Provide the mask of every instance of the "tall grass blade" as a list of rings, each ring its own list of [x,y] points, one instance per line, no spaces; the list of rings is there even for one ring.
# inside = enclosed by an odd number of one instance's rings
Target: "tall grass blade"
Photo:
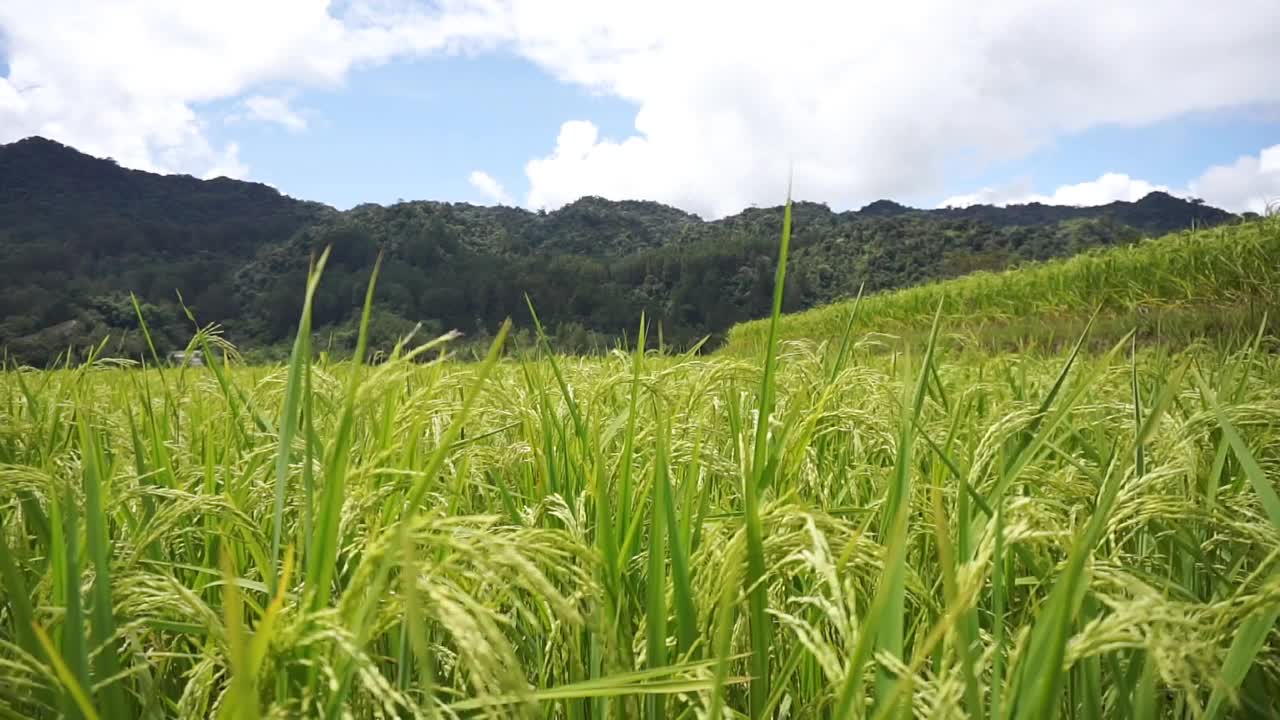
[[[747,572],[744,581],[749,591],[749,618],[752,652],[751,660],[750,715],[754,720],[761,719],[770,694],[770,658],[772,632],[768,612],[768,590],[765,580],[764,546],[759,494],[769,480],[765,476],[768,463],[769,429],[774,403],[778,346],[778,329],[781,313],[791,232],[792,214],[791,200],[789,192],[784,210],[782,234],[775,276],[770,328],[762,373],[757,422],[750,475],[743,478],[744,518],[747,542]]]
[[[68,486],[63,505],[63,534],[65,541],[63,560],[65,573],[62,578],[61,598],[65,606],[61,636],[62,653],[77,684],[82,688],[91,688],[89,651],[86,645],[86,638],[89,634],[88,623],[83,610],[81,565],[80,514],[75,495]],[[63,702],[63,711],[72,716],[78,712],[76,703]]]
[[[299,418],[299,407],[303,386],[303,379],[310,356],[311,319],[314,296],[329,255],[329,249],[325,248],[308,278],[298,328],[288,366],[288,372],[278,432],[278,448],[275,466],[274,500],[272,514],[272,534],[269,585],[274,593],[277,588],[277,571],[283,534],[285,497],[288,491],[288,476],[294,436],[296,432]],[[304,511],[308,516],[313,510],[308,506]]]
[[[654,466],[654,490],[650,516],[650,532],[645,583],[646,613],[645,617],[646,637],[646,665],[650,668],[661,668],[667,664],[666,650],[667,632],[667,610],[665,602],[667,541],[666,510],[670,487],[666,475],[668,470],[661,461],[661,450]],[[646,716],[653,720],[664,717],[665,699],[660,694],[646,698]]]
[[[13,624],[18,646],[33,657],[41,658],[41,649],[34,632],[34,616],[30,592],[22,571],[15,561],[16,556],[8,543],[4,515],[0,513],[0,582],[12,616],[10,620]]]
[[[1213,392],[1198,372],[1196,378],[1202,393],[1215,413],[1224,437],[1230,445],[1246,477],[1256,493],[1266,515],[1275,529],[1280,530],[1280,496],[1243,439],[1227,417]]]
[[[672,587],[677,629],[677,653],[681,662],[690,660],[685,655],[691,649],[697,638],[697,613],[695,595],[691,577],[688,542],[676,505],[669,469],[670,426],[662,419],[660,407],[654,409],[660,414],[655,418],[659,440],[655,461],[659,481],[655,497],[662,497],[664,520],[668,535],[667,544],[670,556]],[[686,515],[693,511],[687,506],[683,509]],[[689,484],[694,479],[686,479]]]
[[[309,608],[314,612],[328,604],[337,556],[341,513],[346,497],[346,488],[355,419],[355,402],[361,379],[360,371],[367,349],[369,320],[381,259],[381,254],[371,274],[367,288],[361,317],[355,354],[353,360],[342,412],[331,451],[325,462],[325,484],[320,499],[320,508],[311,545],[313,552],[308,559],[307,584],[310,599]]]
[[[906,543],[891,543],[885,545],[886,551],[883,563],[884,569],[874,595],[862,620],[854,649],[845,667],[845,676],[837,691],[834,718],[851,718],[863,716],[865,711],[865,666],[872,656],[873,649],[879,637],[879,629],[888,620],[901,622],[901,617],[889,618],[894,591],[903,581],[907,550]],[[904,504],[899,507],[886,537],[892,539],[906,538],[909,505]]]
[[[109,479],[95,430],[90,427],[87,419],[82,416],[79,424],[80,444],[82,454],[86,521],[86,548],[94,569],[94,577],[91,593],[91,635],[95,648],[96,658],[95,669],[98,680],[104,684],[98,694],[105,714],[109,717],[125,717],[129,714],[121,686],[115,679],[120,671],[118,646],[111,586],[111,565],[112,549],[109,534],[109,524],[104,505],[104,488]]]
[[[1020,659],[1012,701],[1013,717],[1019,720],[1054,720],[1060,709],[1060,693],[1064,679],[1063,663],[1070,632],[1083,604],[1088,584],[1088,560],[1101,538],[1120,486],[1120,475],[1115,471],[1114,448],[1095,509],[1086,529],[1073,544],[1066,566],[1054,584],[1048,599],[1035,621],[1025,655]]]
[[[1215,720],[1223,711],[1230,693],[1240,686],[1258,654],[1263,648],[1269,634],[1273,631],[1280,616],[1280,606],[1260,609],[1251,614],[1234,636],[1222,669],[1221,681],[1212,691],[1204,716],[1208,720]],[[1229,419],[1205,380],[1197,373],[1196,378],[1202,393],[1213,409],[1224,437],[1230,445],[1243,471],[1258,497],[1263,509],[1274,528],[1280,531],[1280,502],[1273,485],[1248,446]]]
[[[57,652],[47,634],[39,625],[33,624],[31,629],[52,665],[57,677],[74,701],[74,707],[85,720],[99,720],[99,716],[92,702],[89,697],[82,680],[69,668]]]
[[[508,319],[502,325],[468,388],[460,407],[432,452],[424,468],[405,495],[402,513],[396,526],[397,539],[395,548],[407,547],[408,520],[418,513],[424,498],[430,490],[466,424],[483,389],[499,358],[512,324]],[[371,624],[377,605],[384,599],[382,593],[389,583],[392,570],[397,562],[407,563],[409,558],[400,558],[391,552],[381,558],[368,590],[347,624],[354,629],[356,647],[364,647],[373,631]],[[347,699],[356,667],[354,661],[348,660],[339,668],[337,686],[325,708],[324,718],[338,718]]]

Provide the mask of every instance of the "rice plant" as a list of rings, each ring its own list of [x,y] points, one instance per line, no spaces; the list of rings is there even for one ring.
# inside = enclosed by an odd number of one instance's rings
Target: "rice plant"
[[[1164,343],[1176,348],[1205,339],[1242,346],[1266,323],[1269,332],[1280,335],[1280,263],[1280,213],[1259,220],[1170,235],[1125,247],[1091,250],[1066,259],[1031,264],[998,273],[983,272],[863,298],[862,313],[873,320],[867,329],[922,341],[935,308],[943,304],[943,330],[949,341],[983,350],[1066,350],[1080,335],[1092,312],[1100,311],[1090,333],[1094,349],[1104,350],[1133,329],[1146,344]],[[839,337],[855,304],[846,301],[787,316],[781,326],[782,340],[828,340]],[[760,356],[768,336],[768,320],[740,324],[730,330],[726,352],[742,356]]]
[[[214,329],[198,333],[191,347],[223,347],[211,368],[163,368],[97,360],[52,370],[11,369],[0,376],[0,716],[18,718],[290,718],[297,717],[794,718],[1192,718],[1275,717],[1280,687],[1280,361],[1261,332],[1236,345],[1140,346],[1131,334],[1095,350],[1089,319],[1100,287],[1115,287],[1111,270],[1090,286],[1094,263],[1173,285],[1195,251],[1138,249],[1076,260],[1055,280],[1044,270],[962,281],[989,304],[1036,301],[1083,313],[1083,331],[1062,353],[988,354],[945,341],[955,319],[937,288],[864,299],[827,334],[787,342],[791,319],[774,314],[756,354],[672,355],[647,349],[642,318],[635,347],[594,359],[553,356],[546,345],[503,354],[505,328],[481,363],[449,360],[449,336],[401,346],[381,364],[313,357],[305,307],[291,362],[281,367],[242,367]],[[1276,290],[1225,278],[1221,258],[1186,278],[1189,296]],[[890,342],[877,332],[886,315],[915,323],[920,342]],[[1239,230],[1242,254],[1275,245],[1262,227]],[[1240,278],[1273,272],[1247,263]],[[307,292],[324,279],[321,258]]]

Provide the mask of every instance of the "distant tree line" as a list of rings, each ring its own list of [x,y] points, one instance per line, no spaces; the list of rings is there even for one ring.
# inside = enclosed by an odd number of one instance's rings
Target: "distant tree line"
[[[331,254],[313,307],[317,346],[343,352],[353,347],[360,307],[375,260],[382,256],[371,335],[374,347],[385,349],[416,326],[423,338],[456,328],[471,345],[483,344],[507,316],[516,320],[522,342],[530,342],[526,296],[532,301],[558,349],[571,353],[607,350],[645,314],[672,347],[688,347],[709,335],[712,348],[732,324],[768,314],[782,215],[781,208],[752,209],[712,223],[658,203],[584,198],[552,213],[430,202],[361,206],[346,212],[286,197],[263,185],[222,179],[207,181],[128,170],[43,139],[0,147],[0,262],[7,279],[0,287],[0,344],[11,361],[42,365],[66,351],[107,341],[108,353],[136,358],[149,353],[138,318],[139,309],[160,354],[184,347],[194,329],[188,310],[200,324],[219,323],[227,338],[252,357],[283,356],[295,331],[309,265],[327,247]],[[847,297],[863,285],[871,292],[1133,241],[1144,235],[1231,221],[1234,215],[1156,192],[1140,201],[1085,209],[1036,205],[919,211],[882,200],[856,212],[837,213],[820,204],[797,203],[784,310],[797,310]]]

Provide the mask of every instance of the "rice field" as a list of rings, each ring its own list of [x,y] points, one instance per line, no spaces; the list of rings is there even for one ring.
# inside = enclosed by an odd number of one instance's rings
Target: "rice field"
[[[1069,351],[1094,313],[1098,314],[1090,333],[1092,348],[1102,351],[1133,330],[1142,342],[1158,342],[1181,346],[1207,339],[1220,344],[1245,345],[1264,323],[1269,334],[1280,336],[1280,212],[1269,218],[1148,239],[1127,247],[1089,250],[1069,258],[1037,263],[997,273],[984,272],[821,307],[785,317],[780,329],[781,340],[829,340],[841,336],[856,305],[871,330],[925,340],[930,319],[941,304],[943,334],[958,337],[968,346],[989,351],[1028,350]],[[727,353],[760,357],[769,334],[768,319],[739,324],[729,332]]]
[[[0,379],[0,718],[188,718],[1235,718],[1276,717],[1280,685],[1280,359],[1261,332],[1238,343],[1143,347],[1128,335],[1095,352],[1083,337],[1061,353],[989,354],[944,341],[948,321],[927,304],[922,342],[890,342],[876,332],[876,313],[859,313],[822,340],[780,341],[787,322],[775,313],[754,353],[675,356],[632,347],[603,358],[560,358],[532,348],[501,354],[505,330],[484,362],[450,361],[447,338],[402,349],[376,365],[313,356],[306,309],[290,364],[271,368],[218,363],[206,368],[135,367],[104,360],[48,371],[8,370]],[[216,332],[200,332],[192,347],[221,346]]]

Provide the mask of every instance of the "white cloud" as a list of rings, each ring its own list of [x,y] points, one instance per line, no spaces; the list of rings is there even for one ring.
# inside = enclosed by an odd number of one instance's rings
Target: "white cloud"
[[[502,205],[512,205],[513,203],[510,197],[499,182],[485,171],[476,170],[471,172],[468,178],[469,183],[490,201]]]
[[[243,101],[244,112],[231,116],[230,120],[239,121],[245,119],[253,119],[278,125],[292,132],[299,132],[307,130],[307,119],[291,108],[288,99],[281,97],[258,95],[253,95]]]
[[[568,118],[553,146],[528,163],[529,205],[554,206],[586,194],[661,200],[711,216],[782,199],[792,167],[797,197],[849,208],[879,197],[907,198],[938,192],[944,170],[960,156],[973,165],[1018,156],[1051,138],[1102,124],[1142,125],[1201,110],[1280,104],[1280,57],[1280,4],[1272,0],[1232,0],[1229,10],[1200,0],[996,0],[978,4],[936,0],[907,3],[839,3],[799,0],[786,4],[731,0],[629,2],[584,0],[351,0],[208,1],[130,0],[126,5],[75,0],[5,0],[0,11],[17,99],[0,89],[0,142],[36,132],[136,166],[201,173],[236,159],[229,147],[212,147],[193,108],[206,101],[241,98],[271,88],[340,85],[350,68],[405,56],[461,51],[516,53],[560,79],[635,104],[635,128],[624,137],[601,137],[587,118]]]
[[[1135,201],[1154,191],[1163,191],[1177,196],[1202,198],[1207,204],[1234,212],[1254,211],[1261,214],[1280,203],[1280,144],[1263,149],[1256,155],[1241,156],[1233,164],[1210,167],[1184,187],[1174,189],[1119,173],[1107,173],[1092,181],[1060,186],[1050,195],[1033,193],[1025,181],[999,188],[983,188],[976,192],[948,197],[938,207],[965,207],[977,204],[1005,205],[1038,202],[1047,204],[1092,206],[1118,201]]]
[[[602,138],[579,119],[564,125],[553,149],[528,164],[530,206],[554,206],[586,193],[658,199],[711,216],[781,199],[792,166],[797,196],[849,208],[879,197],[907,197],[938,192],[945,167],[960,157],[978,163],[1015,157],[1056,136],[1103,124],[1139,126],[1195,111],[1280,102],[1280,75],[1259,70],[1279,64],[1280,5],[1272,0],[1240,0],[1228,12],[1193,0],[1114,3],[1109,0],[964,3],[941,0],[912,3],[832,3],[825,0],[803,0],[785,5],[714,0],[695,4],[666,0],[643,4],[597,2],[547,3],[517,0],[501,4],[517,51],[565,79],[636,103],[635,131],[624,137]],[[1129,195],[1142,189],[1136,180],[1125,190],[1109,177],[1098,186],[1076,188],[1065,194],[1073,201],[1090,202],[1107,193]]]
[[[1230,165],[1214,166],[1190,183],[1190,193],[1205,200],[1209,204],[1240,211],[1266,212],[1269,206],[1273,207],[1280,202],[1280,143],[1262,150],[1257,156],[1243,156]]]
[[[558,207],[585,195],[597,195],[619,199],[649,199],[653,190],[648,184],[654,176],[661,172],[661,167],[655,164],[657,157],[647,154],[651,144],[640,138],[633,137],[621,142],[600,139],[598,128],[590,121],[577,120],[563,123],[554,150],[550,155],[529,161],[525,168],[531,187],[527,204],[534,208]],[[617,172],[622,168],[630,169],[627,173]]]
[[[1155,191],[1169,192],[1169,187],[1162,185],[1158,185],[1121,173],[1109,172],[1092,181],[1060,186],[1050,197],[1037,199],[1045,204],[1091,206],[1101,205],[1116,201],[1134,202]]]
[[[1001,188],[984,188],[975,193],[950,197],[940,203],[940,207],[964,207],[976,204],[1002,205],[1031,203],[1035,202],[1052,205],[1085,206],[1102,205],[1117,201],[1135,202],[1153,191],[1171,192],[1167,186],[1154,184],[1122,173],[1107,172],[1095,180],[1060,186],[1050,195],[1029,192],[1025,186],[1017,186]]]
[[[14,87],[10,84],[6,78],[0,76],[0,113],[6,113],[15,114],[22,111],[24,107],[24,102],[21,96]]]
[[[1032,189],[1029,181],[1024,178],[1017,181],[997,187],[984,187],[974,192],[951,196],[939,203],[937,207],[968,207],[974,205],[995,205],[999,206],[1029,202],[1029,198],[1036,196]]]
[[[338,86],[353,66],[386,61],[394,56],[442,51],[459,38],[481,38],[491,33],[476,23],[474,11],[463,8],[445,13],[407,3],[354,0],[342,4],[342,16],[334,16],[328,0],[190,0],[131,0],[106,3],[77,0],[6,0],[0,4],[0,34],[4,34],[9,67],[8,90],[0,86],[0,143],[35,134],[46,135],[95,155],[112,156],[125,165],[142,169],[186,172],[199,175],[222,171],[243,175],[247,170],[233,145],[213,146],[195,109],[200,103],[244,97],[263,87]]]

